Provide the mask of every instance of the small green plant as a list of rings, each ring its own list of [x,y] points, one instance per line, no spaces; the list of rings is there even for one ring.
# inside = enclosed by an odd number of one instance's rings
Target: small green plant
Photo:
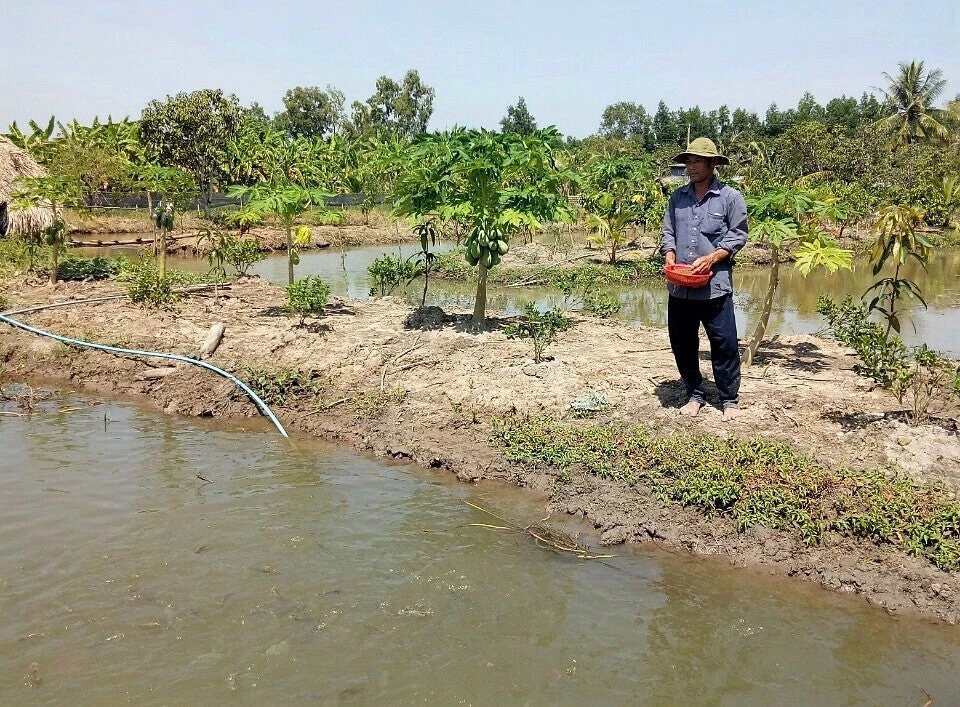
[[[908,420],[915,425],[926,423],[935,415],[943,412],[960,403],[960,364],[924,345],[908,349],[898,336],[888,334],[880,324],[870,320],[867,305],[848,297],[839,305],[824,296],[818,300],[818,310],[827,320],[829,330],[838,341],[854,349],[862,363],[856,367],[858,372],[876,381],[893,392],[901,405],[906,405]]]
[[[157,267],[149,261],[143,260],[124,273],[129,278],[128,293],[132,301],[146,308],[160,308],[169,309],[180,297],[173,291],[174,281],[170,276],[162,276]]]
[[[608,318],[617,313],[621,310],[622,305],[619,299],[603,292],[594,292],[585,296],[583,308],[585,312],[601,318]]]
[[[376,295],[383,296],[390,295],[401,283],[408,282],[417,276],[420,271],[415,263],[409,260],[385,254],[383,257],[375,259],[367,269],[375,284],[370,290],[371,296]]]
[[[224,245],[224,253],[226,261],[236,270],[238,276],[244,276],[252,265],[265,259],[267,255],[260,250],[259,244],[253,238],[237,238],[230,235]]]
[[[294,369],[271,370],[259,367],[248,366],[241,369],[240,376],[266,404],[285,406],[320,397],[324,393],[325,382],[320,372],[313,369],[302,371]]]
[[[888,388],[893,388],[895,383],[904,376],[910,365],[908,350],[898,337],[887,338],[882,326],[869,319],[869,313],[865,304],[847,297],[838,305],[828,297],[822,296],[818,299],[817,311],[827,319],[828,329],[837,340],[853,349],[857,354],[861,362],[857,367],[857,372]]]
[[[305,319],[309,314],[317,315],[321,314],[329,299],[331,289],[319,276],[308,276],[287,286],[287,309],[300,316],[300,326],[304,325]]]
[[[571,325],[570,320],[558,309],[549,310],[545,312],[540,312],[533,303],[527,303],[524,310],[524,314],[519,318],[516,324],[506,327],[505,332],[508,338],[530,338],[532,343],[535,363],[541,363],[545,349],[551,344],[556,342],[558,333],[568,330]]]
[[[393,390],[365,391],[355,396],[352,400],[355,410],[354,417],[359,420],[368,417],[378,417],[385,411],[390,404],[397,404],[403,402],[407,395],[405,390],[399,387]]]

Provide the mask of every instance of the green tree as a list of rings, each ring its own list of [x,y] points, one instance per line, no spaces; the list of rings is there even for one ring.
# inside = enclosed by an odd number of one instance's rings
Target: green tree
[[[908,144],[932,140],[945,140],[949,133],[943,124],[944,112],[933,107],[946,85],[940,69],[926,71],[922,60],[908,63],[900,63],[895,77],[884,73],[888,83],[887,89],[883,91],[885,99],[884,111],[888,114],[878,121],[878,125],[888,131],[896,144]]]
[[[874,275],[878,275],[888,261],[894,264],[894,276],[881,279],[868,288],[867,293],[874,291],[875,295],[868,305],[868,312],[878,311],[887,322],[885,337],[889,340],[891,329],[900,333],[900,324],[897,303],[903,297],[915,298],[926,308],[925,302],[916,283],[906,278],[900,278],[900,270],[909,258],[913,258],[922,265],[926,265],[927,257],[933,246],[916,228],[923,222],[924,213],[909,206],[890,205],[879,211],[874,229],[876,240],[870,254]]]
[[[407,138],[412,138],[425,132],[433,111],[434,89],[421,81],[418,71],[411,69],[404,76],[401,84],[386,76],[382,76],[377,80],[375,93],[364,103],[356,101],[352,104],[352,118],[348,128],[351,133],[367,136],[375,135],[386,132]]]
[[[507,107],[506,115],[500,120],[501,131],[505,133],[514,133],[525,136],[531,134],[537,130],[536,122],[533,116],[530,112],[524,98],[520,96],[516,105]]]
[[[221,90],[204,89],[188,93],[180,93],[163,101],[153,100],[143,110],[139,124],[140,139],[148,159],[165,165],[178,167],[192,174],[199,188],[206,196],[204,206],[205,214],[209,217],[209,204],[213,186],[223,180],[229,179],[229,156],[227,145],[241,124],[243,112],[235,95],[225,96]]]
[[[831,99],[824,108],[824,121],[827,126],[832,129],[839,127],[850,135],[860,125],[861,117],[859,106],[856,98],[844,96]]]
[[[763,131],[766,137],[775,138],[780,136],[796,124],[796,112],[791,109],[780,111],[774,101],[769,106],[765,116],[763,127]]]
[[[652,118],[647,112],[643,105],[630,102],[617,102],[606,107],[603,112],[599,131],[599,135],[607,139],[630,140],[639,140],[646,150],[652,150],[655,146]]]
[[[283,98],[284,110],[276,118],[277,124],[289,133],[290,137],[322,138],[337,131],[343,120],[344,106],[344,94],[335,87],[328,85],[325,91],[316,86],[304,87],[299,86],[287,91]]]
[[[465,258],[479,269],[473,319],[475,325],[482,325],[485,318],[487,273],[507,251],[511,236],[522,231],[536,231],[542,222],[570,219],[569,203],[564,195],[564,187],[575,177],[570,170],[560,168],[555,160],[554,146],[560,142],[560,132],[552,125],[527,137],[511,133],[456,129],[450,132],[422,136],[413,146],[409,169],[401,176],[396,190],[398,215],[427,220],[436,216],[445,221],[455,220],[464,226],[467,233]]]

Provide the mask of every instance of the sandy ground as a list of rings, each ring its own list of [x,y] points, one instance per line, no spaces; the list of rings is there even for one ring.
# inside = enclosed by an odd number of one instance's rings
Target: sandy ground
[[[881,468],[960,489],[960,447],[954,426],[909,427],[898,420],[896,399],[853,372],[854,356],[833,342],[812,337],[780,338],[766,344],[758,363],[743,373],[741,418],[734,424],[722,424],[715,399],[695,420],[678,415],[681,391],[665,330],[591,318],[574,318],[574,327],[546,352],[553,358],[535,365],[528,343],[504,336],[502,319],[492,316],[485,332],[472,332],[465,313],[447,313],[431,307],[421,316],[391,297],[370,302],[333,301],[322,316],[302,327],[282,312],[283,290],[257,278],[244,278],[220,296],[191,296],[169,312],[144,311],[125,300],[80,305],[23,316],[28,323],[69,336],[108,344],[193,355],[214,322],[224,322],[227,333],[210,362],[236,373],[245,366],[316,371],[324,387],[320,396],[275,410],[291,430],[343,441],[364,450],[450,471],[463,481],[503,479],[550,494],[550,510],[592,519],[603,543],[652,542],[697,553],[723,555],[735,564],[755,566],[817,582],[830,589],[858,594],[892,612],[918,612],[954,623],[960,620],[960,578],[887,546],[828,537],[822,546],[808,549],[790,535],[762,529],[738,533],[731,523],[673,506],[665,507],[634,489],[586,476],[561,485],[547,472],[511,465],[490,442],[490,418],[517,412],[572,418],[571,400],[594,390],[610,400],[608,419],[651,424],[667,432],[688,429],[719,436],[756,436],[786,442],[831,464]],[[164,371],[167,364],[77,350],[6,327],[0,338],[0,355],[6,380],[72,382],[101,393],[143,396],[171,415],[253,416],[258,412],[228,381],[189,365]],[[13,282],[4,295],[15,305],[94,297],[118,290],[114,284],[62,283],[53,288]]]

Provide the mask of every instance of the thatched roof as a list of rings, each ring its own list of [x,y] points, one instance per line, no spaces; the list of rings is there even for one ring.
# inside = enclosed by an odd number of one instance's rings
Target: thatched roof
[[[15,189],[14,181],[19,177],[24,176],[30,177],[45,176],[45,170],[25,152],[16,146],[7,138],[0,136],[0,203],[8,202],[11,233],[27,233],[39,231],[53,223],[52,209],[37,207],[26,209],[18,209],[10,201],[10,195]]]

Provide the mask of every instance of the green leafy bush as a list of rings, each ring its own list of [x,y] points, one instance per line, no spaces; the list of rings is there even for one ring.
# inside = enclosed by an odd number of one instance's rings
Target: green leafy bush
[[[532,343],[535,363],[540,363],[543,359],[543,354],[547,346],[557,340],[557,334],[569,329],[571,325],[570,321],[558,308],[541,313],[533,303],[528,303],[516,324],[506,327],[505,332],[508,338],[530,338]]]
[[[287,286],[286,290],[288,299],[287,306],[288,310],[300,316],[300,326],[303,326],[306,316],[310,314],[319,315],[329,300],[330,292],[330,287],[317,276],[308,276]]]
[[[321,396],[324,389],[324,382],[320,372],[315,370],[301,371],[293,369],[273,370],[257,367],[248,366],[241,369],[240,376],[267,405],[287,405]]]
[[[128,287],[128,293],[132,301],[146,308],[168,308],[180,298],[174,293],[171,278],[167,276],[161,277],[156,269],[142,268],[136,274]]]
[[[828,297],[820,296],[817,303],[817,311],[827,319],[829,330],[837,340],[853,349],[861,360],[861,364],[856,367],[858,373],[870,378],[885,387],[890,388],[910,369],[910,358],[906,347],[898,337],[887,338],[881,325],[870,320],[866,305],[848,296],[838,305]]]
[[[588,295],[584,298],[584,304],[583,308],[585,312],[601,318],[608,318],[621,310],[622,305],[619,299],[603,292],[596,292]]]
[[[266,254],[261,251],[258,242],[251,238],[238,238],[226,233],[221,244],[222,252],[225,260],[234,267],[239,276],[244,276],[251,265],[266,259]]]
[[[123,257],[113,258],[106,258],[98,255],[92,258],[87,258],[80,256],[73,256],[65,259],[59,263],[58,272],[59,279],[64,280],[84,281],[91,280],[101,280],[115,277],[120,274],[127,259]]]
[[[420,274],[420,270],[413,261],[392,256],[385,253],[383,257],[375,259],[367,269],[368,273],[374,279],[374,286],[370,290],[371,297],[376,294],[380,296],[390,295],[402,282],[408,282]]]
[[[928,421],[934,416],[960,404],[960,364],[925,345],[908,349],[899,337],[892,335],[888,336],[881,325],[868,319],[868,309],[865,304],[848,297],[839,305],[823,296],[818,299],[818,310],[827,320],[829,330],[837,340],[853,349],[862,363],[855,368],[859,373],[872,379],[893,392],[901,405],[906,405],[909,419],[912,424],[921,424]]]

